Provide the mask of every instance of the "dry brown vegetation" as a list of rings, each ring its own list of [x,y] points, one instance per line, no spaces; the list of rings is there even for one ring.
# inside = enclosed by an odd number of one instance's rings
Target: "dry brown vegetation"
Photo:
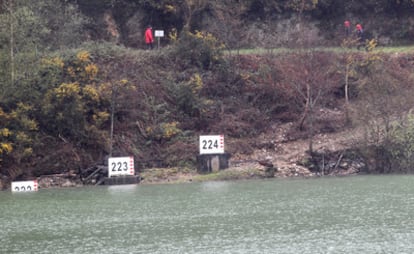
[[[411,142],[402,142],[412,138],[410,111],[412,105],[414,54],[410,53],[398,54],[346,51],[339,52],[317,51],[238,55],[224,55],[202,44],[196,47],[204,50],[183,53],[174,47],[158,51],[136,51],[122,49],[109,53],[101,48],[91,48],[91,54],[100,70],[98,86],[104,83],[116,84],[112,91],[116,91],[107,103],[114,106],[114,132],[111,152],[113,156],[134,155],[139,171],[151,168],[177,168],[178,175],[184,172],[188,177],[188,169],[194,169],[196,156],[198,152],[198,136],[202,134],[224,134],[226,138],[226,151],[231,154],[231,172],[243,171],[242,176],[258,176],[263,169],[256,161],[264,159],[270,160],[279,170],[275,176],[285,176],[323,174],[346,174],[362,172],[411,172]],[[109,151],[106,141],[91,136],[81,144],[73,142],[74,137],[45,135],[34,157],[22,166],[28,166],[31,170],[22,170],[12,166],[2,174],[14,179],[36,176],[44,174],[68,172],[75,173],[92,165],[103,163]],[[345,79],[348,75],[349,97],[349,122],[345,113]],[[110,123],[106,122],[103,131],[109,132]],[[194,37],[187,47],[199,39]],[[126,86],[116,85],[125,82]]]
[[[414,131],[412,114],[413,52],[397,53],[378,53],[374,46],[407,42],[412,36],[411,17],[412,1],[399,1],[390,5],[389,1],[367,1],[360,3],[337,1],[219,1],[90,1],[80,4],[80,11],[69,1],[58,4],[50,0],[44,0],[33,4],[26,1],[3,1],[0,16],[2,22],[0,36],[4,44],[1,48],[0,95],[0,183],[55,173],[81,174],[82,170],[103,163],[108,156],[134,155],[139,170],[154,167],[194,168],[197,151],[197,139],[200,134],[224,134],[226,138],[226,151],[232,154],[232,164],[247,168],[255,168],[258,160],[266,158],[281,169],[277,174],[281,176],[309,173],[338,174],[345,172],[411,172],[414,167]],[[342,24],[345,17],[354,22],[362,22],[369,40],[366,52],[352,50],[353,41],[344,39]],[[166,36],[162,42],[163,50],[143,51],[142,30],[150,22],[156,29],[165,28]],[[345,41],[340,49],[312,49],[313,46],[339,45]],[[375,11],[360,21],[359,14],[376,6]],[[262,53],[253,49],[250,54],[239,55],[246,48],[262,47]],[[89,41],[76,48],[87,36]],[[84,17],[82,11],[96,22]]]
[[[224,133],[227,141],[227,151],[233,155],[233,164],[239,166],[245,162],[247,167],[254,167],[253,161],[269,157],[280,167],[291,168],[300,165],[315,172],[322,170],[326,173],[347,171],[352,163],[359,164],[350,172],[384,172],[393,171],[390,167],[391,163],[378,162],[382,155],[371,152],[384,150],[384,133],[391,133],[390,125],[398,123],[398,119],[404,119],[412,104],[409,95],[412,91],[413,54],[396,55],[359,52],[347,52],[339,53],[310,51],[305,53],[285,53],[281,54],[228,56],[207,70],[191,69],[180,69],[179,73],[172,74],[164,63],[170,58],[165,55],[155,69],[138,71],[147,75],[156,72],[167,76],[170,80],[166,81],[164,76],[159,75],[137,90],[135,101],[145,101],[152,94],[154,101],[152,107],[164,105],[164,111],[159,112],[145,104],[147,108],[133,112],[136,118],[141,115],[139,130],[134,136],[134,140],[147,141],[143,129],[167,120],[177,122],[181,133],[169,138],[159,136],[139,152],[141,161],[155,160],[164,166],[191,166],[197,153],[197,137],[201,134]],[[191,104],[184,108],[177,104],[177,97],[167,87],[177,89],[176,84],[184,85],[195,73],[200,73],[203,86],[195,98],[185,98]],[[350,93],[351,123],[347,122],[344,107],[345,58],[350,55],[354,60],[350,74]],[[152,122],[147,122],[142,115],[150,113]],[[130,129],[125,127],[126,133],[121,135],[131,135]],[[173,65],[180,68],[180,60]]]

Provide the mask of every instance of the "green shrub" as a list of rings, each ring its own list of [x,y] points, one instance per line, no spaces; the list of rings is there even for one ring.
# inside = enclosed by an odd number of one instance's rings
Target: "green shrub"
[[[200,68],[207,70],[212,68],[214,64],[217,64],[222,61],[222,52],[223,46],[212,34],[196,31],[195,33],[187,32],[183,32],[174,47],[173,53],[173,57],[185,68],[194,66]]]
[[[389,151],[392,156],[392,160],[393,170],[396,171],[408,173],[409,172],[413,172],[414,168],[414,116],[412,113],[408,113],[405,123],[393,124],[391,128],[390,135],[387,147]]]

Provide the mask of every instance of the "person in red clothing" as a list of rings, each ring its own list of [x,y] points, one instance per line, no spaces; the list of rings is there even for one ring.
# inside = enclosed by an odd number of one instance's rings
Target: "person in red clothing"
[[[346,38],[347,37],[350,35],[350,28],[351,24],[349,20],[345,20],[344,25]]]
[[[150,26],[148,26],[145,32],[145,42],[147,46],[147,49],[153,49],[153,43],[154,41],[152,31],[152,27]]]
[[[360,31],[364,30],[362,29],[362,25],[358,23],[357,25],[356,23],[356,28],[357,32]]]
[[[362,45],[363,47],[364,43],[364,34],[363,30],[362,25],[358,23],[356,26],[356,29],[357,41],[358,39],[357,43],[358,43],[357,47],[358,51]]]

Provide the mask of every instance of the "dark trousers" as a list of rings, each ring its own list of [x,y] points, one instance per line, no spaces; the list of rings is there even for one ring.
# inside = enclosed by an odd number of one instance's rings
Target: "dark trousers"
[[[147,49],[152,50],[153,48],[153,43],[147,43]]]
[[[357,46],[358,51],[362,45],[363,48],[364,46],[365,48],[365,43],[364,36],[362,32],[357,32],[357,41],[358,39],[357,43],[358,44]]]
[[[345,27],[345,33],[346,37],[349,37],[350,33],[350,28],[349,27]]]

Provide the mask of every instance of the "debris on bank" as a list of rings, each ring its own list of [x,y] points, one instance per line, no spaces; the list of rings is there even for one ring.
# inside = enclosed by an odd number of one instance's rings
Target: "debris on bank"
[[[39,188],[51,188],[70,187],[78,187],[83,185],[78,175],[73,173],[64,173],[62,174],[44,175],[37,178]]]

